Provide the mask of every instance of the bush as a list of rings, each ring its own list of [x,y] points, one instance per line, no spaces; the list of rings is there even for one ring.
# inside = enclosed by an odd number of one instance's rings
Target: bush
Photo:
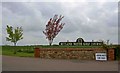
[[[116,47],[115,50],[115,52],[116,60],[120,60],[120,47]]]
[[[20,49],[16,51],[18,52],[29,53],[34,53],[34,50],[32,49],[25,48],[27,49]]]

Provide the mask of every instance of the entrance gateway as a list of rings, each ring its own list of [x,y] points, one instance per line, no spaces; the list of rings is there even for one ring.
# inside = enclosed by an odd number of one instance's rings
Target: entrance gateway
[[[63,45],[64,47],[64,45],[73,46],[100,46],[104,43],[102,42],[93,42],[95,41],[90,42],[86,42],[81,38],[79,38],[75,41],[77,42],[60,42],[59,45]],[[98,60],[102,61],[102,60],[106,61],[107,59],[107,53],[103,52],[105,53],[95,53],[95,60]]]
[[[44,47],[38,47],[40,48],[36,47],[35,49],[34,56],[36,57],[43,58],[58,59],[72,59],[87,60],[101,60],[99,61],[105,60],[103,61],[110,60],[115,60],[114,55],[114,49],[112,48],[105,49],[102,47],[98,47],[101,46],[102,46],[103,42],[92,42],[94,41],[90,42],[86,42],[81,38],[79,38],[75,41],[77,42],[60,42],[59,45],[63,47],[62,48],[58,46],[46,48]],[[92,46],[90,47],[78,47],[80,46]],[[71,47],[69,46],[79,46],[77,47]],[[99,46],[97,47],[91,47],[93,46]],[[68,46],[70,47],[65,47]]]

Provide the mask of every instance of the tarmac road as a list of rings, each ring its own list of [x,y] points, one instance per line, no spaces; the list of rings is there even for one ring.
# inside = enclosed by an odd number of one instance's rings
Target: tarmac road
[[[105,62],[97,61],[85,61],[81,60],[83,61],[79,60],[62,60],[48,59],[32,58],[17,57],[7,56],[2,56],[2,71],[118,71],[118,61],[103,61]]]
[[[119,63],[118,67],[119,73],[120,73],[120,60]]]

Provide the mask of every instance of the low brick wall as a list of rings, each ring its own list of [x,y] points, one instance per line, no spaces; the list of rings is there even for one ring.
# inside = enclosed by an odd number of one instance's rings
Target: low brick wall
[[[100,53],[104,52],[108,52],[107,51],[101,48],[61,48],[63,49],[59,48],[54,48],[56,49],[52,48],[46,48],[48,49],[44,48],[46,49],[42,48],[40,50],[39,48],[39,53],[38,57],[42,58],[55,59],[73,59],[88,60],[95,60],[95,53],[100,52],[98,53],[102,52]]]
[[[112,49],[109,49],[107,53],[108,53],[108,60],[111,61],[115,59],[115,54],[114,49],[110,48]]]

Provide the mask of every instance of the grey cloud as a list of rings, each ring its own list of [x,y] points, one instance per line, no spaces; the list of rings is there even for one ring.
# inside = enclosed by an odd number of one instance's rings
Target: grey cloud
[[[30,10],[30,8],[25,5],[27,3],[19,2],[6,2],[2,4],[3,7],[8,9],[9,10],[13,13],[20,15],[24,15],[22,16],[27,15],[33,15],[34,14],[32,10]]]
[[[60,4],[61,3],[55,2],[41,2],[39,3],[39,2],[34,4],[37,4],[35,5],[40,12],[41,10],[42,15],[47,17],[51,17],[52,15],[52,18],[54,14],[58,14],[62,12],[62,10]]]
[[[86,39],[84,40],[90,40],[95,39],[99,40],[100,39],[110,39],[112,43],[113,42],[117,42],[117,35],[118,37],[117,30],[117,13],[113,12],[117,9],[117,3],[112,2],[110,3],[104,3],[102,6],[100,3],[96,2],[89,2],[84,4],[77,2],[79,3],[74,3],[73,6],[69,2],[63,3],[56,2],[58,3],[52,2],[43,2],[19,3],[20,2],[16,3],[8,2],[9,3],[4,3],[2,9],[3,7],[3,12],[2,10],[3,16],[3,29],[2,29],[4,34],[3,39],[4,37],[4,44],[6,43],[5,40],[6,33],[5,32],[6,24],[9,24],[15,27],[18,26],[22,26],[24,31],[24,39],[19,42],[19,44],[48,44],[47,39],[46,41],[45,35],[41,32],[44,30],[48,20],[56,14],[61,14],[65,16],[62,21],[64,23],[66,23],[64,27],[60,33],[57,36],[54,41],[54,43],[58,43],[60,41],[70,40],[73,41],[77,39],[78,37],[82,37]],[[25,40],[29,40],[28,42]]]

